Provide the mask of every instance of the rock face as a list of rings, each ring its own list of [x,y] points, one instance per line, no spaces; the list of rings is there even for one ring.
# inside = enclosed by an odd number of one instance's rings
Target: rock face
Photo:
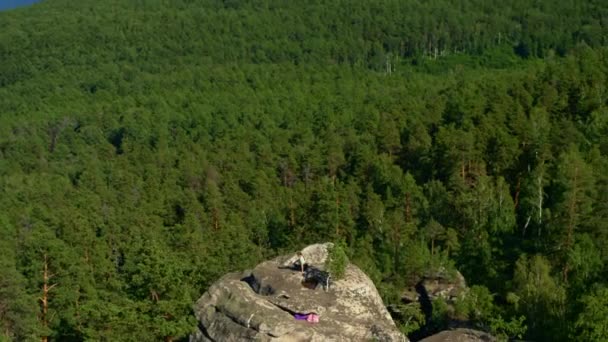
[[[428,273],[418,280],[416,284],[404,289],[401,295],[401,304],[414,309],[420,308],[424,314],[426,324],[418,330],[413,332],[410,336],[414,341],[427,342],[492,342],[497,341],[495,337],[484,332],[468,328],[475,326],[465,319],[456,316],[456,302],[466,297],[469,292],[465,279],[459,271],[454,271],[440,270]],[[429,336],[436,329],[433,319],[433,307],[437,300],[442,300],[447,306],[447,322],[439,323],[451,329]],[[389,307],[394,316],[402,320],[416,319],[416,316],[403,316],[406,311],[396,305]]]
[[[443,331],[437,334],[433,335],[421,340],[420,342],[493,342],[497,341],[494,337],[486,333],[480,331],[469,329],[457,329],[453,330]]]
[[[437,298],[442,298],[448,302],[452,302],[467,291],[466,281],[460,272],[456,271],[454,275],[448,275],[445,271],[440,273],[425,276],[419,284],[423,291],[422,291],[431,301]]]
[[[407,341],[406,337],[399,332],[384,305],[372,281],[358,268],[350,263],[347,267],[344,278],[333,283],[327,292],[319,286],[316,290],[302,285],[302,273],[291,268],[297,256],[292,254],[261,263],[250,272],[228,274],[213,284],[197,302],[194,309],[199,322],[199,331],[190,337],[190,342],[209,341],[371,341]],[[302,250],[306,262],[316,267],[322,268],[328,253],[329,244],[310,245]],[[317,324],[294,319],[296,313],[304,314],[315,313],[321,317]]]
[[[407,305],[417,305],[418,302],[425,316],[427,324],[432,323],[433,303],[438,299],[442,299],[447,305],[449,314],[452,315],[455,311],[454,305],[457,300],[462,298],[467,295],[468,290],[465,280],[461,273],[457,271],[449,274],[445,269],[438,272],[426,274],[415,286],[415,292],[408,288],[402,295],[402,302]],[[453,321],[460,324],[460,321]],[[452,320],[448,325],[451,326]]]

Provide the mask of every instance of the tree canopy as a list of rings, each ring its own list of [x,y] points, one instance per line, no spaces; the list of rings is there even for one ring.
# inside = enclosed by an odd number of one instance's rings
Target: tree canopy
[[[605,313],[608,264],[608,8],[606,1],[508,1],[492,3],[477,0],[335,1],[46,0],[31,7],[0,13],[0,235],[0,337],[11,340],[179,340],[197,327],[190,307],[209,285],[225,273],[248,268],[266,258],[316,242],[336,241],[345,255],[373,278],[387,304],[399,304],[399,293],[430,270],[458,268],[473,287],[467,313],[478,326],[508,336],[557,341],[581,338],[599,341],[607,339]],[[404,331],[413,332],[409,321],[398,321]]]

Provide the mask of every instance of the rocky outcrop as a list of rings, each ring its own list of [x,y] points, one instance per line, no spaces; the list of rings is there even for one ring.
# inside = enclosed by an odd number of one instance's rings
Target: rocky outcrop
[[[443,331],[439,333],[420,340],[420,342],[493,342],[498,341],[494,337],[486,333],[480,331],[469,329],[455,329],[453,330]]]
[[[358,341],[407,341],[406,337],[399,332],[384,305],[372,281],[357,267],[351,264],[347,266],[344,278],[334,282],[328,292],[320,288],[313,289],[303,285],[301,273],[291,268],[296,258],[294,254],[281,257],[261,263],[252,270],[241,274],[237,273],[228,274],[212,285],[208,290],[196,303],[194,310],[199,322],[199,331],[190,337],[190,342],[209,341]],[[307,247],[302,251],[307,263],[322,268],[328,253],[329,244],[320,244]],[[319,323],[300,322],[293,317],[297,313],[317,313],[320,317]]]
[[[428,274],[419,282],[419,290],[422,290],[427,297],[432,301],[438,298],[443,298],[446,302],[451,303],[459,297],[466,293],[467,289],[466,281],[460,272],[456,271],[451,274],[444,270],[433,274]]]
[[[455,311],[454,305],[456,301],[465,297],[468,291],[465,280],[461,273],[457,271],[449,272],[444,269],[434,272],[430,272],[423,276],[414,287],[405,288],[401,296],[401,302],[407,306],[419,306],[424,314],[427,325],[433,325],[433,308],[434,302],[438,299],[442,299],[448,308],[448,314],[452,315]],[[427,332],[426,326],[416,333],[424,336]],[[461,322],[457,320],[449,321],[448,327],[455,323],[457,327]],[[399,312],[394,313],[399,314]]]
[[[485,332],[472,329],[476,326],[456,314],[455,309],[456,302],[465,298],[470,293],[465,280],[460,272],[456,270],[448,271],[444,268],[434,272],[429,272],[416,282],[415,288],[409,287],[402,292],[401,303],[407,307],[418,306],[424,314],[426,324],[409,336],[413,341],[426,342],[493,342],[498,341],[495,337]],[[440,323],[450,329],[433,334],[436,328],[436,322],[433,322],[433,307],[438,299],[447,305],[447,316],[443,317],[446,321]],[[391,307],[393,314],[403,319],[403,310],[398,307]]]

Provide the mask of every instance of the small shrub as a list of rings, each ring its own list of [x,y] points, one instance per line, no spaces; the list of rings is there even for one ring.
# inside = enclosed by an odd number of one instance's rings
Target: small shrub
[[[348,258],[345,251],[346,248],[343,242],[334,243],[333,247],[329,249],[328,257],[325,264],[325,269],[329,271],[333,279],[337,280],[343,278],[347,264],[348,264]]]
[[[515,317],[512,318],[508,321],[504,320],[499,314],[497,318],[489,318],[490,329],[491,333],[495,336],[501,341],[507,341],[516,338],[521,339],[527,330],[527,326],[524,324],[525,320],[525,316]]]
[[[429,323],[432,331],[440,331],[446,329],[449,318],[450,312],[449,314],[450,309],[448,305],[443,298],[438,298],[432,302],[432,311],[431,318]]]
[[[422,311],[419,303],[415,303],[407,305],[399,305],[398,307],[401,311],[401,316],[397,323],[400,330],[403,334],[408,335],[422,328],[425,324],[425,317]]]

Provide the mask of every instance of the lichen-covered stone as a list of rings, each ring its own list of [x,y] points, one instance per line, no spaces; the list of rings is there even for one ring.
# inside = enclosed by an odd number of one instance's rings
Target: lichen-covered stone
[[[302,285],[302,273],[289,268],[297,258],[296,253],[261,263],[247,274],[239,273],[228,274],[213,284],[197,302],[194,309],[199,322],[199,330],[189,338],[191,342],[206,341],[388,341],[407,341],[406,337],[399,332],[384,305],[372,281],[358,268],[351,264],[347,266],[344,278],[333,283],[329,291],[308,288]],[[308,263],[317,267],[322,267],[327,257],[328,244],[310,245],[302,251]],[[320,315],[320,322],[315,324],[295,320],[292,314],[314,312]]]
[[[479,331],[470,329],[455,329],[451,330],[443,331],[437,334],[433,335],[421,340],[420,342],[497,342],[496,338],[484,332]]]

